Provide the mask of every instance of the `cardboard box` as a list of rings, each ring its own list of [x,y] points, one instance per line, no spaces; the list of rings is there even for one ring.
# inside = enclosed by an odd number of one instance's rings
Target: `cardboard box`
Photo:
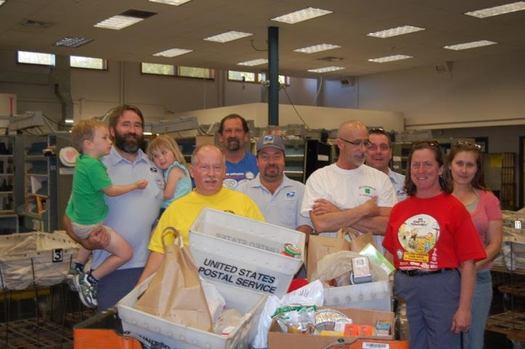
[[[310,335],[281,333],[276,323],[273,323],[269,333],[268,342],[268,349],[294,348],[309,349],[314,349],[329,348],[330,343],[334,345],[333,348],[358,349],[363,349],[367,348],[372,349],[409,349],[408,342],[404,341],[397,341],[393,340],[393,335],[389,336],[360,338],[352,337],[346,337],[316,336]],[[373,325],[379,320],[388,321],[391,325],[392,331],[394,328],[394,313],[379,311],[361,309],[343,308],[336,309],[353,319],[353,323]]]

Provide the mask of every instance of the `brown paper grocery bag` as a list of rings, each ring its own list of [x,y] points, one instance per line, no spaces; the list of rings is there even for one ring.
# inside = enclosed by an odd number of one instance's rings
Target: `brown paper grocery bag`
[[[135,308],[173,322],[206,331],[210,331],[212,327],[211,317],[208,306],[198,273],[189,249],[182,246],[182,239],[176,229],[168,227],[163,231],[163,239],[166,234],[173,233],[176,237],[174,244],[165,246],[165,256],[159,269],[152,279],[148,288],[135,304]]]
[[[373,243],[373,237],[372,233],[366,233],[364,234],[352,228],[347,227],[339,229],[335,238],[319,236],[320,235],[310,235],[309,239],[307,261],[307,277],[310,281],[317,269],[317,264],[324,256],[341,251],[351,251],[358,252],[369,243]]]
[[[350,250],[350,243],[344,239],[343,229],[339,230],[336,238],[331,237],[327,237],[316,235],[310,235],[309,240],[308,246],[307,265],[307,277],[310,281],[317,269],[317,262],[325,256],[337,252],[342,251],[346,251]]]
[[[341,233],[344,238],[346,235],[346,239],[350,244],[350,250],[355,252],[359,252],[369,243],[375,246],[375,245],[372,233],[362,233],[352,228],[346,228],[338,230],[338,237],[341,238],[340,235]]]

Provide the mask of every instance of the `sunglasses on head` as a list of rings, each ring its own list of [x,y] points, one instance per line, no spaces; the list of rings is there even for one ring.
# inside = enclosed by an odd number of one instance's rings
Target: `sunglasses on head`
[[[427,146],[431,148],[440,148],[440,145],[438,141],[434,140],[429,140],[431,141],[417,141],[412,143],[413,148],[419,148]]]
[[[372,134],[380,134],[389,136],[388,135],[384,128],[380,127],[373,127],[375,128],[370,128],[368,131],[369,135]]]
[[[470,141],[462,140],[458,140],[455,144],[456,147],[467,148],[469,148],[475,150],[481,151],[482,149],[481,145],[474,143]]]

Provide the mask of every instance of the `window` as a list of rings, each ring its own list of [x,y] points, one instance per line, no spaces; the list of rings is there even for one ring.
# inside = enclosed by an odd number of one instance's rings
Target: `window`
[[[256,79],[256,74],[251,72],[247,72],[235,71],[229,70],[228,73],[228,80],[244,82],[257,82]]]
[[[290,77],[288,76],[283,75],[279,75],[278,78],[279,83],[282,85],[290,86]],[[265,81],[266,79],[266,73],[259,73],[258,76],[259,81]]]
[[[99,70],[106,70],[107,68],[106,62],[104,59],[79,56],[70,56],[70,66],[76,68],[92,69]]]
[[[141,72],[144,74],[160,75],[180,77],[185,77],[203,79],[214,79],[214,71],[213,69],[194,67],[182,66],[178,66],[166,64],[148,63],[141,63]]]
[[[236,71],[228,70],[228,80],[234,81],[245,82],[260,83],[266,81],[266,73],[260,73],[256,74],[256,73]],[[284,85],[290,86],[290,77],[283,75],[279,75],[279,84]]]
[[[55,55],[53,54],[41,53],[25,51],[17,51],[17,63],[29,64],[40,65],[55,66]]]
[[[141,72],[144,74],[162,75],[171,76],[175,76],[175,66],[171,65],[164,64],[148,63],[141,63]]]
[[[178,67],[178,76],[185,77],[197,78],[206,79],[213,79],[214,77],[214,72],[212,69],[195,67],[179,66]]]

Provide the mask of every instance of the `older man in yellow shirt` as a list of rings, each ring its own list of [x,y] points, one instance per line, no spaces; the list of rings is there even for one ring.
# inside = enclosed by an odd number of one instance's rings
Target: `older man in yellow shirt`
[[[162,239],[162,233],[166,227],[174,227],[179,231],[185,244],[188,244],[189,228],[203,208],[211,208],[228,212],[253,219],[264,220],[264,217],[255,203],[246,195],[223,187],[223,182],[225,175],[225,158],[223,152],[216,146],[207,144],[197,147],[192,156],[190,173],[195,181],[195,190],[189,194],[174,201],[162,215],[149,243],[150,255],[140,279],[139,283],[157,270],[160,266],[164,258],[164,247]],[[164,243],[168,244],[173,243],[173,236],[169,236],[164,239]]]

